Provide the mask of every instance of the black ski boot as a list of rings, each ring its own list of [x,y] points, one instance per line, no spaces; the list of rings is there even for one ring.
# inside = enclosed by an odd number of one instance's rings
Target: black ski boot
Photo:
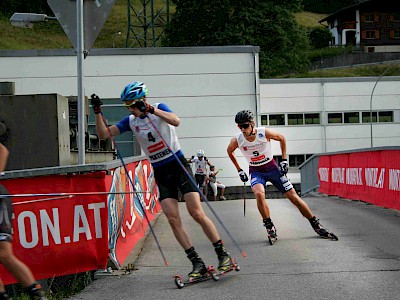
[[[309,219],[309,221],[311,225],[314,230],[320,237],[328,239],[337,240],[338,240],[337,236],[333,233],[329,232],[320,224],[319,219],[318,219],[314,216],[313,218]]]
[[[273,245],[274,243],[277,239],[277,232],[275,227],[271,219],[270,218],[268,219],[264,219],[263,222],[265,227],[266,227],[268,238],[270,244]]]
[[[188,275],[188,277],[192,279],[196,279],[202,277],[207,273],[207,269],[202,259],[198,257],[194,257],[196,258],[191,259],[191,261],[193,265],[193,269]]]

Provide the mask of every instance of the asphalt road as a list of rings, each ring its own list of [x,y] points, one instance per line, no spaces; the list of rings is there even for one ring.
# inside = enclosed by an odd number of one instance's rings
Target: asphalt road
[[[166,268],[152,235],[148,237],[138,258],[134,263],[137,270],[125,275],[117,272],[108,276],[100,276],[80,293],[70,299],[98,300],[107,299],[119,300],[136,299],[278,299],[400,299],[400,211],[385,209],[360,202],[331,197],[310,197],[304,199],[325,227],[337,234],[339,241],[326,240],[318,237],[314,232],[308,222],[287,199],[269,199],[272,217],[276,226],[279,240],[273,246],[269,245],[254,199],[247,199],[245,218],[243,214],[243,200],[234,200],[219,202],[209,202],[212,207],[241,248],[249,255],[244,260],[237,248],[210,211],[205,202],[203,204],[207,213],[215,222],[226,245],[241,267],[239,272],[232,271],[217,281],[210,280],[179,289],[174,285],[174,274],[186,275],[192,268],[184,252],[177,243],[163,213],[153,226],[169,264]],[[217,265],[217,259],[212,246],[203,234],[200,228],[188,215],[184,203],[180,203],[181,215],[196,249],[207,264]]]

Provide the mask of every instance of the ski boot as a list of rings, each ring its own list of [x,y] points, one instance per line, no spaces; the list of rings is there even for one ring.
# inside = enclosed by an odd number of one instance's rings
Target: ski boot
[[[206,275],[207,273],[207,269],[202,259],[200,258],[195,258],[192,262],[193,266],[193,270],[188,274],[189,279],[197,279],[202,277]]]
[[[323,238],[335,240],[336,240],[337,242],[338,238],[334,233],[330,232],[329,232],[320,224],[319,219],[317,219],[314,217],[309,220],[311,225],[314,230],[319,236]]]
[[[275,227],[271,220],[268,220],[264,219],[264,226],[266,227],[268,238],[268,242],[269,240],[270,245],[272,245],[276,242],[277,238],[277,232]]]

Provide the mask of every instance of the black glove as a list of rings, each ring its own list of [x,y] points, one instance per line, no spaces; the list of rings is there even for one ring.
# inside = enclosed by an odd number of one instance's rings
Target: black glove
[[[102,112],[101,107],[102,103],[103,104],[100,99],[96,94],[92,94],[91,97],[91,104],[93,108],[95,114],[100,114]]]
[[[135,107],[140,111],[144,113],[148,113],[149,112],[153,114],[154,114],[154,107],[153,107],[149,104],[146,102],[142,100],[140,100],[135,102]]]
[[[288,173],[288,169],[289,165],[288,164],[287,159],[282,159],[282,161],[280,163],[280,169],[283,175],[286,175]]]
[[[242,182],[247,182],[249,180],[247,174],[241,169],[237,171],[239,172],[238,173],[240,178]]]
[[[191,157],[192,161],[194,158],[193,154]]]

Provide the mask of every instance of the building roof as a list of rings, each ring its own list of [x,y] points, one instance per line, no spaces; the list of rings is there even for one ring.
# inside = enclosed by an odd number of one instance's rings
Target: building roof
[[[321,22],[327,21],[334,18],[338,15],[346,11],[354,10],[355,9],[362,6],[367,3],[369,2],[378,1],[376,0],[366,0],[366,1],[351,5],[343,8],[329,15],[323,19],[318,22],[319,23],[323,23]]]

